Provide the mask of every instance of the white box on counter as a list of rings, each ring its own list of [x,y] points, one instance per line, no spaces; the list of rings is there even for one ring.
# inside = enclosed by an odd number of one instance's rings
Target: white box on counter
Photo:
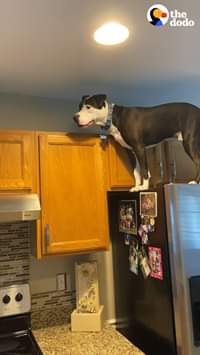
[[[71,330],[74,331],[79,332],[83,331],[88,332],[96,332],[101,331],[102,327],[103,327],[104,319],[103,313],[104,307],[105,306],[101,305],[98,312],[94,313],[78,313],[76,309],[72,312],[71,317]]]

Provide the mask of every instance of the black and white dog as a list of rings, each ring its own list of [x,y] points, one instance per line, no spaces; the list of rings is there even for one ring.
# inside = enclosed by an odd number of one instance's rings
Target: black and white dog
[[[107,103],[106,95],[102,95],[83,96],[79,106],[79,111],[74,115],[74,119],[79,127],[88,127],[92,125],[98,125],[107,130],[108,134],[112,135],[119,144],[126,148],[129,153],[129,157],[134,165],[134,173],[136,184],[132,191],[148,189],[149,183],[150,173],[148,169],[145,151],[145,147],[151,145],[161,142],[163,139],[181,135],[183,141],[183,145],[186,152],[194,162],[196,169],[196,182],[200,183],[200,109],[192,104],[186,103],[170,103],[152,107],[125,107]]]

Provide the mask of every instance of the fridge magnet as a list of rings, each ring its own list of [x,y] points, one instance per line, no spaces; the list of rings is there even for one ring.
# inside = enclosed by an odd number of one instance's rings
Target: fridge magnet
[[[140,262],[141,271],[142,271],[144,278],[146,278],[151,274],[151,270],[149,266],[147,257],[143,257]]]
[[[150,276],[157,279],[163,280],[163,271],[162,260],[161,249],[159,248],[152,247],[148,247],[149,263],[151,268],[151,272]]]
[[[124,233],[129,234],[137,235],[137,209],[136,200],[122,200],[121,202],[120,200],[119,211],[119,231]]]
[[[129,249],[129,265],[130,271],[137,275],[138,275],[138,267],[139,263],[138,252],[138,246],[136,242],[132,242],[132,243]]]
[[[153,217],[157,217],[157,193],[155,192],[140,192],[140,215],[143,216]]]
[[[155,230],[155,218],[146,216],[143,216],[141,220],[143,226],[144,225],[145,225],[147,229],[147,232],[154,232]]]
[[[146,225],[148,230],[148,232],[154,232],[155,230],[155,218],[146,216],[143,216],[142,219],[142,224]]]
[[[148,226],[143,224],[142,224],[139,226],[138,233],[141,238],[142,243],[143,245],[148,244],[149,239],[148,234]]]
[[[155,230],[155,218],[151,217],[149,220],[149,224],[150,232],[154,232]]]
[[[150,275],[151,271],[148,260],[148,258],[145,251],[143,247],[142,248],[139,254],[140,266],[141,270],[143,274],[144,278],[146,278]]]
[[[129,246],[132,239],[132,235],[126,234],[124,238],[124,244]]]
[[[148,234],[144,232],[142,235],[142,244],[144,245],[148,244],[149,240]]]

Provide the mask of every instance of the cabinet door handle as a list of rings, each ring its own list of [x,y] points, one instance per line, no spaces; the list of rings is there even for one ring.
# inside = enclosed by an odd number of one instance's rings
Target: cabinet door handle
[[[50,231],[49,224],[46,224],[45,227],[45,251],[47,254],[48,250],[48,247],[50,243]]]

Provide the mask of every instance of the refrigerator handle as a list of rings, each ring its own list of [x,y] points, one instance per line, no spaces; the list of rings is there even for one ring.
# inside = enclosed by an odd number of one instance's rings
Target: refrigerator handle
[[[160,160],[159,165],[160,170],[160,174],[161,182],[163,182],[164,174],[163,162],[164,161]]]
[[[163,143],[162,143],[158,145],[159,153],[159,170],[161,183],[163,183],[164,175],[164,169],[163,158],[162,149]]]
[[[176,179],[176,162],[174,158],[171,163],[171,182],[174,183]]]

